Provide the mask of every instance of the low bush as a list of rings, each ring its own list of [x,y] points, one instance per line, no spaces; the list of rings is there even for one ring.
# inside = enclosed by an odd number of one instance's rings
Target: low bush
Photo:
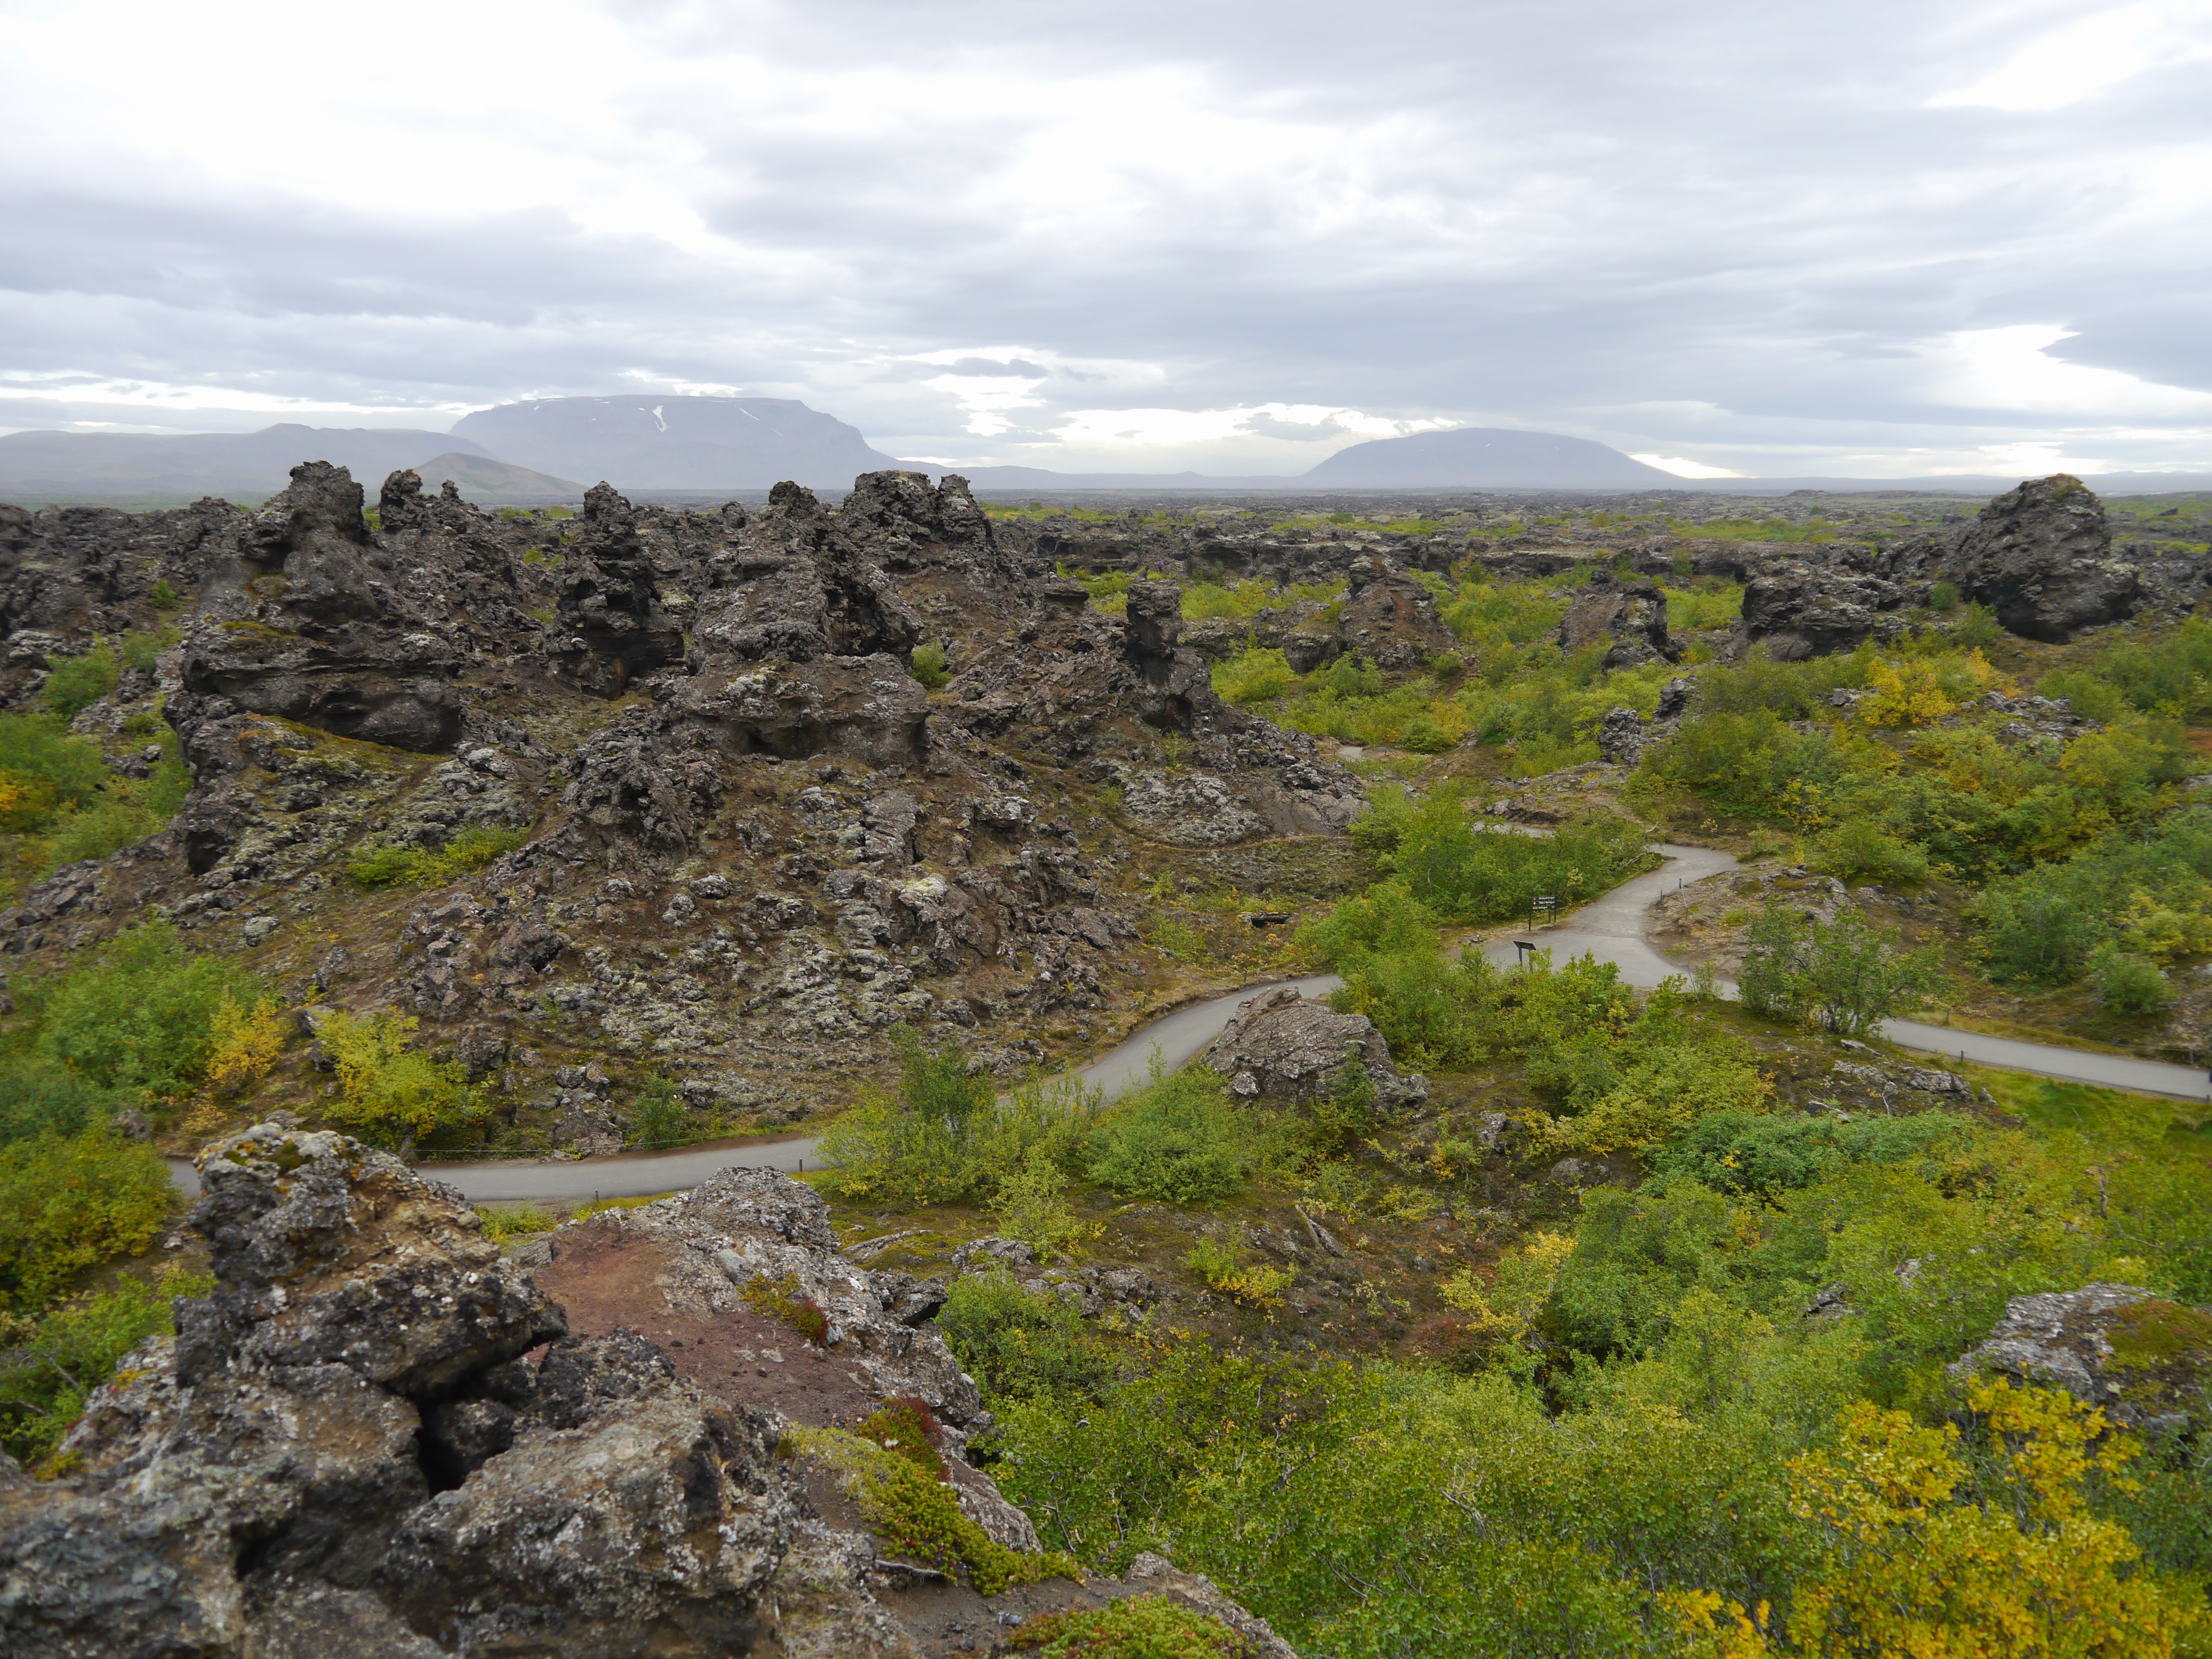
[[[1927,1158],[1936,1150],[1955,1153],[1977,1126],[1974,1120],[1940,1110],[1899,1117],[1867,1117],[1844,1122],[1828,1116],[1765,1115],[1725,1110],[1706,1115],[1647,1152],[1644,1162],[1657,1175],[1687,1178],[1718,1192],[1767,1198],[1810,1186],[1850,1163],[1897,1164]]]
[[[109,1090],[141,1090],[159,1099],[188,1097],[205,1080],[219,1045],[231,1036],[225,1011],[254,1011],[270,1000],[258,977],[222,957],[192,952],[166,920],[142,924],[77,957],[68,966],[18,994],[28,1028],[15,1034],[18,1046],[58,1062],[76,1076]]]
[[[177,1200],[165,1162],[150,1146],[115,1136],[98,1126],[71,1135],[49,1133],[0,1146],[0,1310],[38,1310],[67,1288],[75,1277],[118,1255],[140,1254],[155,1240]]]
[[[910,659],[914,678],[929,691],[941,690],[949,682],[951,673],[947,656],[942,646],[935,641],[925,641],[913,647]]]
[[[988,1075],[969,1074],[965,1057],[952,1042],[933,1048],[910,1031],[902,1031],[902,1082],[896,1097],[872,1091],[830,1127],[820,1144],[831,1190],[849,1199],[927,1204],[995,1194],[1000,1182],[1028,1165],[1034,1152],[1063,1167],[1077,1164],[1101,1107],[1099,1093],[1066,1078],[1026,1085],[1001,1102]]]
[[[1115,1369],[1111,1348],[1093,1332],[1073,1304],[1058,1297],[1027,1291],[1002,1267],[985,1274],[966,1274],[955,1280],[936,1322],[960,1364],[994,1400],[1017,1400],[1038,1395],[1090,1395],[1112,1380]]]
[[[1036,1654],[1038,1659],[1246,1659],[1255,1650],[1224,1624],[1164,1596],[1137,1595],[1110,1601],[1102,1607],[1042,1614],[1024,1620],[1007,1637],[1007,1647],[1015,1652]]]
[[[629,1146],[640,1148],[656,1148],[678,1145],[692,1138],[690,1118],[673,1081],[665,1076],[654,1076],[643,1085],[631,1111],[628,1138]]]
[[[2109,940],[2091,956],[2088,975],[2106,1012],[2124,1016],[2142,1016],[2160,1012],[2171,1005],[2175,996],[2172,986],[2154,960],[2123,951]]]
[[[1936,947],[1905,951],[1894,933],[1878,929],[1857,909],[1844,909],[1832,922],[1819,923],[1786,908],[1769,906],[1747,928],[1738,988],[1745,1007],[1771,1018],[1816,1019],[1828,1031],[1851,1037],[1864,1036],[1893,1015],[1908,1011],[1940,982],[1940,951]]]
[[[1225,701],[1242,708],[1285,696],[1299,683],[1279,648],[1252,647],[1231,659],[1214,665],[1211,672],[1214,691]]]
[[[0,1339],[0,1449],[33,1468],[52,1456],[61,1437],[76,1420],[92,1391],[113,1377],[118,1362],[149,1337],[173,1332],[173,1299],[205,1295],[212,1286],[212,1277],[170,1268],[153,1282],[125,1277],[111,1289],[72,1298],[33,1321],[16,1319],[13,1339]]]
[[[418,1024],[416,1017],[386,1010],[359,1017],[341,1010],[323,1016],[316,1034],[334,1060],[339,1095],[324,1111],[329,1123],[374,1145],[393,1146],[406,1143],[460,1139],[477,1127],[484,1109],[459,1064],[440,1061],[408,1045]]]
[[[45,702],[64,721],[69,720],[114,690],[119,680],[119,671],[113,650],[103,644],[78,657],[49,657],[49,673],[40,692]]]
[[[385,843],[358,848],[347,862],[347,875],[357,885],[369,890],[401,884],[433,885],[452,881],[483,866],[528,842],[527,830],[477,826],[460,830],[441,848],[432,848]]]
[[[1127,1197],[1184,1205],[1218,1203],[1241,1189],[1254,1164],[1254,1149],[1249,1131],[1228,1103],[1225,1083],[1219,1074],[1200,1064],[1167,1074],[1156,1062],[1151,1080],[1118,1102],[1100,1121],[1092,1135],[1087,1158],[1088,1175],[1096,1184]]]

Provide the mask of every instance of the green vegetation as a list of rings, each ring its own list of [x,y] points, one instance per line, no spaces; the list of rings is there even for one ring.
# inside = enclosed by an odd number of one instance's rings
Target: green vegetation
[[[559,1224],[559,1218],[550,1212],[528,1204],[511,1208],[482,1209],[478,1211],[485,1237],[497,1243],[550,1231]]]
[[[1244,1659],[1253,1650],[1226,1626],[1167,1597],[1139,1595],[1110,1602],[1102,1608],[1044,1614],[1024,1621],[1007,1639],[1013,1651],[1037,1654],[1039,1659]]]
[[[1744,1006],[1756,1012],[1783,1018],[1816,1018],[1827,1031],[1850,1037],[1865,1036],[1892,1015],[1905,1012],[1936,986],[1940,970],[1941,950],[1905,951],[1893,935],[1875,928],[1856,908],[1844,910],[1832,922],[1819,923],[1786,908],[1769,907],[1747,928],[1740,988]]]
[[[46,702],[65,722],[115,689],[120,678],[115,652],[102,643],[79,657],[49,657],[49,673],[41,691]]]
[[[1599,813],[1542,837],[1514,833],[1469,817],[1468,793],[1458,786],[1446,784],[1417,802],[1401,791],[1378,791],[1372,812],[1355,826],[1353,835],[1426,910],[1439,920],[1458,922],[1489,921],[1526,914],[1532,897],[1548,893],[1565,906],[1595,896],[1656,862],[1642,829],[1613,814]]]
[[[159,740],[163,757],[144,780],[123,777],[108,769],[96,740],[69,734],[62,712],[0,715],[0,871],[19,888],[65,863],[106,855],[161,830],[174,816],[190,787],[189,775],[166,726],[145,732],[140,741]]]
[[[914,678],[929,691],[941,690],[949,681],[951,675],[947,656],[942,646],[934,641],[926,641],[913,647],[910,659]]]
[[[672,1079],[663,1074],[647,1079],[632,1108],[628,1139],[632,1147],[648,1149],[672,1146],[694,1139],[690,1120]]]
[[[1026,1554],[1010,1550],[992,1540],[960,1508],[939,1463],[926,1469],[906,1447],[886,1448],[878,1441],[838,1429],[795,1428],[787,1432],[797,1449],[821,1461],[836,1473],[867,1524],[894,1555],[929,1565],[963,1580],[985,1596],[1056,1576],[1076,1576],[1075,1561],[1060,1553]]]
[[[527,830],[479,826],[463,828],[439,848],[385,843],[359,848],[348,861],[347,875],[357,885],[368,890],[398,885],[434,885],[452,881],[483,866],[528,842]]]
[[[486,1109],[459,1065],[438,1060],[408,1045],[418,1024],[416,1017],[385,1009],[362,1017],[334,1009],[321,1016],[315,1034],[334,1061],[339,1097],[324,1109],[328,1123],[374,1145],[387,1146],[469,1139],[478,1128]]]
[[[77,955],[64,969],[17,989],[18,1015],[0,1039],[0,1120],[14,1135],[76,1128],[123,1105],[170,1106],[191,1097],[219,1064],[234,1063],[227,1054],[225,1012],[274,1005],[258,979],[224,959],[191,952],[169,922],[156,920]]]
[[[804,1294],[796,1277],[787,1273],[772,1279],[763,1273],[756,1273],[740,1286],[740,1297],[757,1312],[786,1326],[817,1347],[824,1344],[828,1334],[828,1316],[819,1304]]]
[[[988,1274],[967,1274],[955,1280],[937,1322],[962,1364],[994,1398],[1024,1399],[1040,1395],[1072,1397],[1093,1395],[1112,1380],[1116,1370],[1110,1345],[1091,1332],[1079,1312],[1066,1300],[1027,1291],[1003,1267]]]
[[[108,1290],[86,1293],[54,1306],[36,1321],[0,1314],[0,1449],[35,1469],[52,1457],[62,1436],[81,1414],[91,1390],[112,1377],[118,1362],[149,1337],[173,1332],[172,1303],[176,1297],[204,1296],[212,1286],[212,1277],[167,1269],[153,1283],[126,1276]]]
[[[150,1146],[94,1128],[70,1136],[48,1133],[0,1146],[0,1310],[40,1310],[62,1292],[82,1273],[118,1255],[139,1254],[156,1238],[175,1199],[165,1164]]]

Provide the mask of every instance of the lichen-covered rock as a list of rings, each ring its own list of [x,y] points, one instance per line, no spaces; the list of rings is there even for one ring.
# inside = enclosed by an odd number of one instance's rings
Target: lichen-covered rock
[[[1607,712],[1599,725],[1596,739],[1601,757],[1606,763],[1624,766],[1634,766],[1642,754],[1647,738],[1647,725],[1640,714],[1632,708],[1618,707]]]
[[[1745,586],[1741,625],[1744,641],[1762,646],[1775,660],[1795,660],[1852,649],[1869,638],[1887,639],[1902,631],[1906,620],[1898,613],[1907,601],[1904,589],[1880,576],[1838,564],[1788,558],[1763,565]]]
[[[432,1398],[451,1390],[460,1380],[565,1333],[559,1312],[501,1257],[459,1194],[416,1176],[396,1159],[333,1132],[301,1132],[264,1124],[210,1146],[198,1162],[205,1190],[191,1223],[209,1239],[218,1284],[210,1297],[179,1304],[178,1372],[191,1382],[235,1364],[292,1366],[337,1364],[409,1397]]]
[[[1570,606],[1553,637],[1563,650],[1571,652],[1602,643],[1607,646],[1602,665],[1609,670],[1639,666],[1656,659],[1674,663],[1682,655],[1668,629],[1665,594],[1650,579],[1625,580],[1603,566],[1593,572],[1587,585]]]
[[[1344,1080],[1348,1064],[1356,1055],[1375,1089],[1376,1103],[1386,1111],[1402,1111],[1427,1099],[1427,1081],[1416,1074],[1401,1074],[1393,1064],[1387,1040],[1364,1016],[1340,1014],[1322,1002],[1304,998],[1296,987],[1279,987],[1244,1003],[1201,1056],[1206,1065],[1227,1076],[1232,1096],[1306,1104],[1331,1096]]]
[[[1954,1378],[1999,1376],[2021,1384],[2062,1388],[2124,1427],[2161,1432],[2179,1431],[2203,1417],[2206,1388],[2212,1383],[2212,1313],[2185,1306],[2136,1286],[2098,1282],[2072,1291],[2040,1293],[2014,1298],[1987,1339],[1946,1369]]]
[[[759,1418],[741,1418],[702,1400],[692,1386],[666,1376],[654,1393],[604,1404],[576,1428],[525,1431],[510,1449],[486,1461],[459,1486],[414,1509],[398,1529],[375,1573],[380,1589],[413,1626],[459,1653],[540,1652],[608,1659],[643,1652],[704,1655],[749,1651],[763,1620],[752,1593],[778,1566],[799,1514],[791,1474],[775,1460],[773,1434]]]

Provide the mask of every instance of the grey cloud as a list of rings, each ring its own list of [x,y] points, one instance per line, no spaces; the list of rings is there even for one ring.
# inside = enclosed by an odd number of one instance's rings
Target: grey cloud
[[[1619,0],[1528,5],[1035,4],[826,0],[733,12],[634,3],[617,12],[671,52],[742,46],[804,77],[833,66],[951,86],[996,76],[1007,98],[945,105],[904,142],[745,119],[744,104],[636,112],[636,121],[695,141],[711,168],[694,209],[721,246],[707,253],[675,235],[594,234],[547,208],[433,222],[349,209],[341,184],[315,202],[181,187],[173,175],[0,181],[0,369],[71,369],[351,400],[493,401],[525,394],[625,389],[630,371],[804,397],[869,429],[981,451],[927,380],[945,374],[1040,380],[1009,445],[1049,431],[1058,411],[1123,402],[1198,409],[1274,401],[1356,407],[1375,414],[1595,427],[1642,442],[1885,444],[1903,429],[2035,432],[2047,416],[1942,406],[1925,393],[1917,343],[1954,330],[2051,322],[2079,331],[2052,355],[2184,386],[2212,386],[2212,308],[2201,283],[2212,231],[2202,212],[2147,224],[2142,180],[2207,137],[2212,67],[2173,68],[2047,116],[1927,106],[2081,6],[2027,5],[1960,19],[1895,1],[1790,11],[1723,0],[1657,9]],[[1019,94],[1042,85],[1097,98],[1107,76],[1173,68],[1226,114],[1255,110],[1340,136],[1350,172],[1268,175],[1226,200],[1209,193],[1228,160],[1195,150],[1163,175],[1129,174],[1142,210],[1030,198],[1069,228],[1048,236],[999,184],[1029,137]],[[1139,392],[975,350],[1014,344],[1071,359],[1155,362],[1167,378]],[[1105,111],[1141,151],[1145,110]],[[1316,428],[1255,422],[1261,434],[1310,441]],[[1402,139],[1362,148],[1393,121]],[[1696,418],[1652,406],[1713,404]]]

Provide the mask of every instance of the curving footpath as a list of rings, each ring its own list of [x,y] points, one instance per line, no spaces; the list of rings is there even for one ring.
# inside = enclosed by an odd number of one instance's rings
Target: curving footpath
[[[571,1160],[436,1162],[419,1164],[422,1172],[452,1185],[473,1201],[577,1201],[654,1194],[696,1186],[720,1169],[737,1165],[800,1171],[817,1154],[818,1138],[809,1136]],[[1662,844],[1662,868],[1622,884],[1577,909],[1561,923],[1518,936],[1535,940],[1561,960],[1588,953],[1618,965],[1626,981],[1645,989],[1680,971],[1649,943],[1651,906],[1666,892],[1736,867],[1735,856],[1717,850]],[[2206,1073],[2190,1067],[1996,1037],[1905,1020],[1890,1020],[1879,1035],[1901,1047],[1981,1064],[2136,1092],[2194,1100],[2212,1099]],[[1207,1046],[1245,1000],[1277,981],[1268,981],[1166,1013],[1078,1072],[1076,1077],[1112,1098],[1146,1079],[1155,1054],[1171,1071]],[[1342,984],[1338,975],[1326,974],[1288,981],[1309,996],[1324,994]],[[198,1195],[198,1176],[184,1159],[171,1159],[172,1174],[187,1194]],[[1518,955],[1511,936],[1483,945],[1491,960],[1510,966]]]

